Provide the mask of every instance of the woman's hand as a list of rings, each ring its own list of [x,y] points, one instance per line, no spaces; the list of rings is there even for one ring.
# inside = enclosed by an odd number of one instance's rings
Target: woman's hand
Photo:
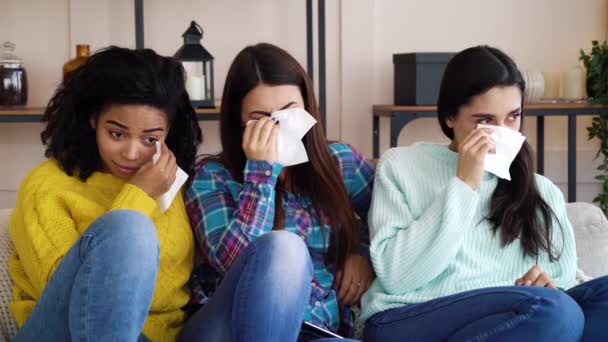
[[[277,147],[278,121],[272,118],[265,117],[259,120],[247,123],[245,129],[242,147],[248,160],[259,160],[266,161],[270,163],[275,163],[277,156]]]
[[[520,278],[515,281],[515,286],[532,286],[553,288],[557,288],[555,284],[548,274],[543,271],[538,265],[535,265],[525,274]]]
[[[490,136],[491,131],[485,128],[473,130],[458,146],[458,163],[456,176],[474,190],[479,188],[484,171],[484,164],[485,156],[489,153],[495,153],[495,144]]]
[[[161,154],[156,164],[154,165],[152,160],[143,165],[130,179],[128,182],[140,188],[152,198],[156,199],[168,191],[176,178],[177,166],[176,159],[172,152],[167,147],[165,143],[161,143]]]
[[[366,258],[357,254],[352,254],[346,259],[343,270],[339,270],[336,274],[335,281],[336,287],[338,290],[338,299],[341,304],[352,305],[359,303],[361,297],[370,286],[374,277],[373,270],[369,260]]]

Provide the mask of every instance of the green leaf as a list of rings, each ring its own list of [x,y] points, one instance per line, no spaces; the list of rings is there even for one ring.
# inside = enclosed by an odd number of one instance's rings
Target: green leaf
[[[596,104],[608,105],[608,41],[604,40],[601,44],[598,40],[593,40],[589,53],[587,53],[581,48],[579,52],[579,59],[585,67],[587,72],[587,85],[594,95],[590,102]],[[598,203],[601,209],[608,214],[608,110],[593,118],[591,124],[587,129],[587,135],[589,140],[597,138],[600,142],[600,147],[596,154],[595,159],[602,157],[601,163],[597,168],[598,173],[594,178],[602,183],[602,192],[593,199],[594,202]]]

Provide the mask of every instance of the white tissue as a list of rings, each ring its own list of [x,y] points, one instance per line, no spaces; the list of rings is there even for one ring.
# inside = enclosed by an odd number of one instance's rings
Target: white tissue
[[[489,128],[494,130],[491,136],[495,144],[496,150],[496,154],[487,154],[484,163],[484,170],[492,173],[498,177],[509,180],[511,180],[509,169],[513,161],[519,152],[526,138],[519,132],[505,127],[479,124],[476,128]]]
[[[277,143],[277,161],[284,166],[290,166],[308,162],[308,156],[303,143],[302,139],[305,135],[317,122],[307,111],[302,108],[290,108],[272,113],[271,117],[279,120],[279,129]]]
[[[157,199],[161,213],[164,213],[171,205],[175,197],[178,193],[183,184],[185,183],[189,176],[178,166],[176,172],[176,178],[174,182],[168,191],[162,195]],[[152,157],[154,166],[157,163],[161,153],[161,143],[157,141],[156,144],[156,152]]]
[[[279,129],[277,139],[277,161],[285,167],[299,164],[307,162],[309,159],[304,145],[302,139],[307,132],[318,122],[305,110],[301,108],[291,108],[271,113],[271,117],[279,121]],[[248,120],[246,125],[248,125],[258,120]]]

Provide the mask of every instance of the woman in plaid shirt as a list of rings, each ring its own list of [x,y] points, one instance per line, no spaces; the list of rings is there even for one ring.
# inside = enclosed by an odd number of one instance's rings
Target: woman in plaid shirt
[[[352,325],[352,315],[349,306],[357,303],[374,278],[366,246],[361,243],[368,240],[367,213],[370,205],[373,179],[373,166],[356,150],[347,144],[327,142],[322,125],[318,123],[302,138],[310,162],[284,168],[277,160],[276,138],[282,123],[270,118],[270,113],[287,108],[303,108],[319,122],[320,118],[310,79],[296,60],[281,48],[268,44],[259,44],[245,48],[239,53],[229,70],[223,94],[220,128],[223,151],[217,156],[207,157],[197,164],[196,178],[186,193],[187,208],[198,243],[199,261],[191,280],[196,304],[205,304],[188,322],[182,332],[183,340],[228,341],[290,341],[311,339],[309,328],[300,329],[303,321],[349,336]]]

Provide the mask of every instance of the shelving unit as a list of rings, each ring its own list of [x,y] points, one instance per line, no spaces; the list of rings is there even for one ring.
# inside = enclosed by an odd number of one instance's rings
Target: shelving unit
[[[0,123],[16,123],[39,122],[41,121],[45,108],[39,107],[4,107],[0,106]],[[220,117],[219,105],[215,108],[205,109],[196,109],[197,117],[199,121],[218,121]]]

